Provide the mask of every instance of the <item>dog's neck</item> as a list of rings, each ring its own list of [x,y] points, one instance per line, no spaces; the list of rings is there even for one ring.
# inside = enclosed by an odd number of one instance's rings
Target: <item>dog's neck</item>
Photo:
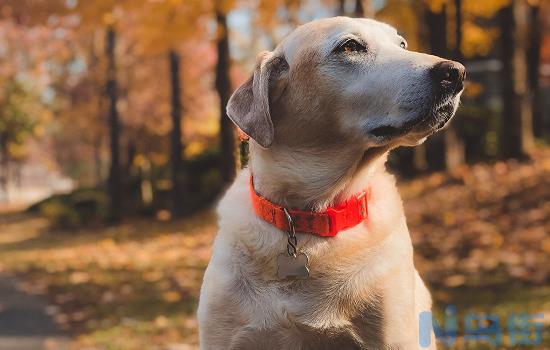
[[[354,151],[342,152],[337,146],[333,149],[326,147],[317,150],[309,149],[294,150],[278,147],[263,149],[257,145],[250,143],[251,154],[250,165],[256,191],[269,200],[280,205],[291,208],[309,210],[321,210],[345,200],[369,186],[369,180],[373,175],[385,170],[385,163],[387,156],[387,150],[377,150],[370,153],[358,150]]]

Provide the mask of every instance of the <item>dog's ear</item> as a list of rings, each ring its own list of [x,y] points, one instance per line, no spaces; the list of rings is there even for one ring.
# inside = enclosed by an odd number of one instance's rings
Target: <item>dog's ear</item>
[[[227,106],[227,113],[230,119],[246,134],[264,148],[268,148],[272,144],[274,137],[274,127],[271,117],[270,108],[270,90],[288,69],[288,64],[284,57],[265,51],[258,56],[254,73],[246,82],[237,89],[231,97]]]

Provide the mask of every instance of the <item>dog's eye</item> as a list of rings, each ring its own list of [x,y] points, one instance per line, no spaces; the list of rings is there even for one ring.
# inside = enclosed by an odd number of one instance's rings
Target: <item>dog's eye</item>
[[[407,49],[407,45],[406,41],[402,41],[400,44],[400,47],[404,49]]]
[[[338,49],[338,51],[348,53],[357,52],[361,52],[366,51],[366,47],[361,44],[355,40],[353,39],[349,39],[341,45]]]

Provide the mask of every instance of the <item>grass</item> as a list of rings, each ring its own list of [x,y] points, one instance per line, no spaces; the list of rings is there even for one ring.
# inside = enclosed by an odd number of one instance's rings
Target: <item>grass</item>
[[[196,309],[203,270],[207,265],[216,228],[214,213],[205,211],[183,220],[161,221],[150,219],[134,219],[115,226],[86,228],[69,231],[56,230],[46,219],[37,216],[12,213],[0,216],[0,272],[19,275],[30,293],[45,294],[52,304],[47,310],[60,326],[74,335],[74,349],[194,349],[198,346]],[[506,324],[499,325],[504,333],[503,344],[497,347],[481,342],[467,341],[462,337],[445,349],[550,349],[550,204],[550,153],[539,154],[531,163],[501,163],[468,167],[453,175],[438,173],[404,183],[399,187],[403,195],[416,254],[416,265],[433,293],[436,318],[441,321],[446,305],[455,305],[458,311],[459,329],[464,330],[463,317],[467,314],[496,314],[506,321],[513,312],[544,314],[543,343],[535,346],[511,346]]]

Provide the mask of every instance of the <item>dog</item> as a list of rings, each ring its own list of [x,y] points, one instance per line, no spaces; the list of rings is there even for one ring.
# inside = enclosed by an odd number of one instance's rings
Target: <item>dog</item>
[[[212,256],[204,276],[198,311],[200,344],[203,349],[420,349],[419,313],[431,310],[431,297],[413,264],[413,250],[400,197],[393,176],[385,171],[388,151],[400,146],[415,146],[448,124],[458,106],[465,76],[464,65],[431,55],[409,51],[405,39],[391,26],[374,20],[336,17],[313,21],[297,28],[272,51],[259,54],[253,76],[234,92],[227,106],[228,117],[250,138],[250,167],[241,171],[218,205],[219,231],[214,243]],[[336,221],[326,224],[327,215]],[[430,348],[435,349],[432,332]]]

